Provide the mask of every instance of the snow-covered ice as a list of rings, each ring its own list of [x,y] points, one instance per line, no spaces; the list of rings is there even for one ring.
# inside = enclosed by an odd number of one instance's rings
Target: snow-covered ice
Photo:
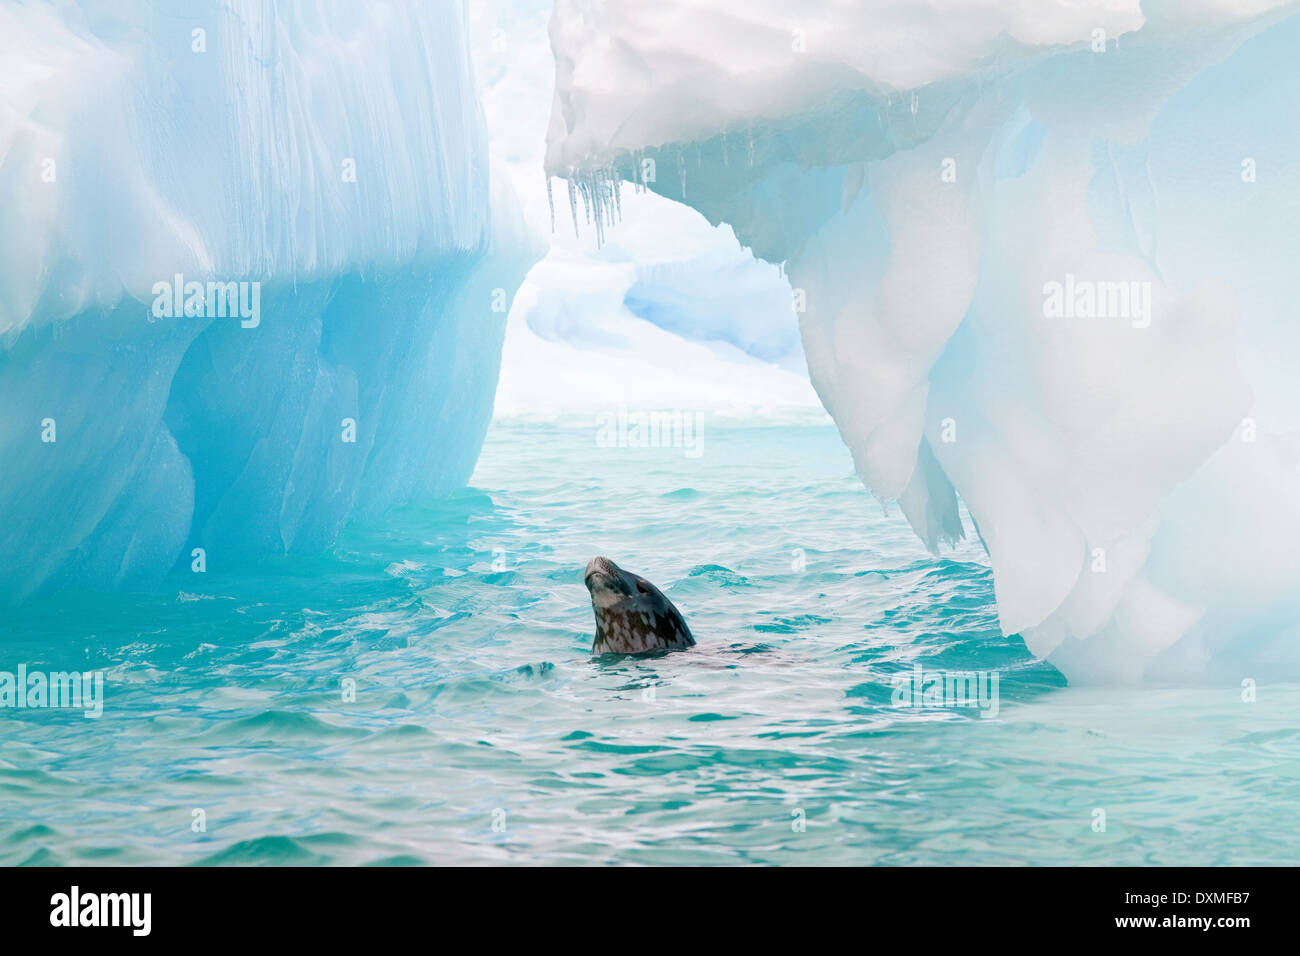
[[[551,28],[557,71],[547,150],[547,172],[583,183],[626,179],[692,206],[784,272],[807,300],[800,327],[811,378],[873,492],[898,504],[930,547],[978,532],[991,556],[1002,626],[1075,680],[1247,679],[1260,670],[1300,672],[1300,388],[1296,388],[1300,243],[1300,104],[1295,97],[1300,23],[1295,4],[1261,0],[927,3],[745,0],[558,0]],[[963,529],[957,499],[966,503],[977,528]]]

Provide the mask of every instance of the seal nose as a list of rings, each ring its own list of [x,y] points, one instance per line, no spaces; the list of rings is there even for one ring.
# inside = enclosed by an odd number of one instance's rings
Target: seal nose
[[[593,575],[599,573],[608,575],[613,573],[615,569],[613,562],[602,556],[597,556],[590,560],[586,567],[584,574],[584,582],[588,582]]]

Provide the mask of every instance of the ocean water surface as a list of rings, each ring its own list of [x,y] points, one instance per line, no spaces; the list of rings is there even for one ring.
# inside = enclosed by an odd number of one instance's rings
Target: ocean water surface
[[[510,863],[1101,864],[1292,864],[1300,851],[1300,708],[1295,686],[1261,684],[1252,704],[1237,686],[1101,689],[1076,687],[998,630],[991,575],[977,538],[936,558],[922,549],[897,510],[887,511],[864,490],[833,427],[706,424],[698,458],[677,449],[600,448],[594,427],[495,422],[469,489],[346,531],[330,555],[227,564],[211,554],[206,574],[178,571],[159,595],[61,595],[3,611],[3,670],[106,670],[104,714],[96,721],[69,710],[0,710],[0,864],[403,864]],[[694,650],[650,658],[592,659],[592,615],[581,569],[598,553],[652,579],[681,607],[699,642]],[[894,683],[920,666],[924,673],[980,672],[998,677],[997,709],[898,702]]]

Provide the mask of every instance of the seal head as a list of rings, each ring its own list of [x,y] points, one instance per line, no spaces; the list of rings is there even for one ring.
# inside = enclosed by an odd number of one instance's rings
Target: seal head
[[[594,654],[612,653],[631,654],[664,649],[690,648],[695,642],[681,614],[656,586],[644,578],[619,568],[614,562],[604,557],[595,557],[587,564],[584,580],[591,595],[596,625],[596,634],[592,650]]]

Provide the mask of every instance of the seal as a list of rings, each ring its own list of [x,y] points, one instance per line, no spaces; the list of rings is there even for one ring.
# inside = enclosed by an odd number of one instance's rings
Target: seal
[[[596,624],[596,633],[592,649],[593,654],[632,654],[658,650],[684,649],[696,644],[681,614],[668,598],[653,584],[641,576],[625,571],[605,557],[596,557],[589,562],[585,570],[584,581],[590,593]]]

